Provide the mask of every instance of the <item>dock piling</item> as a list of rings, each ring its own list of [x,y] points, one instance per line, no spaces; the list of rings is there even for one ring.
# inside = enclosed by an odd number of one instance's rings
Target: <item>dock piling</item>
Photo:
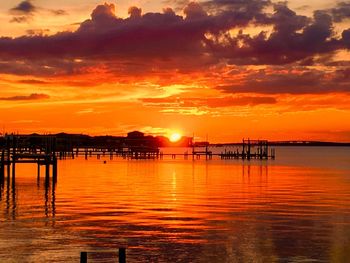
[[[1,154],[0,167],[0,179],[2,180],[4,179],[5,167],[5,156],[4,149]]]
[[[87,263],[87,252],[81,252],[80,255],[80,263]]]
[[[119,263],[126,263],[126,249],[124,248],[119,248],[119,256],[118,254],[119,258]]]
[[[38,162],[37,167],[37,177],[40,178],[40,165]]]

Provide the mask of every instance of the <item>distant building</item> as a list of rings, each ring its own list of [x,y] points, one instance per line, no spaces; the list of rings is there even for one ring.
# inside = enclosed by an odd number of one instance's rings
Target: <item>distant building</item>
[[[136,138],[142,138],[144,137],[144,133],[143,133],[139,131],[131,131],[133,132],[129,132],[127,135],[127,138],[135,139]]]

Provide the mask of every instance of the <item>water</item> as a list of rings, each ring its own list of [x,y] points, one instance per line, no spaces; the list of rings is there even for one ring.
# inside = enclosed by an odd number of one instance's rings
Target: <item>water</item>
[[[116,262],[118,247],[127,246],[127,262],[350,262],[350,148],[281,147],[276,149],[277,159],[273,161],[211,160],[139,160],[107,159],[107,164],[93,158],[87,161],[83,157],[59,162],[58,183],[54,186],[51,182],[46,182],[43,176],[37,181],[35,165],[17,165],[15,182],[6,179],[1,187],[0,204],[0,262],[79,262],[79,251],[89,251],[89,262]]]

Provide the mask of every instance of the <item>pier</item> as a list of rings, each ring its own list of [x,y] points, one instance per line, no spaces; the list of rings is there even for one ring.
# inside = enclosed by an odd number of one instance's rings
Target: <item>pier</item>
[[[50,177],[50,170],[52,171],[51,175],[54,182],[57,181],[57,153],[55,149],[56,142],[56,138],[53,136],[47,136],[45,139],[43,144],[28,144],[22,137],[15,135],[10,135],[5,137],[4,143],[0,148],[1,157],[0,158],[0,178],[4,178],[5,170],[7,170],[7,175],[10,176],[15,177],[16,173],[16,164],[37,164],[37,175],[39,179],[40,175],[41,166],[45,166],[45,176],[46,178]]]
[[[125,159],[161,159],[168,158],[175,159],[182,157],[185,159],[199,159],[204,158],[209,161],[214,158],[225,159],[275,159],[275,150],[270,148],[267,140],[247,140],[243,139],[242,143],[230,144],[220,144],[219,146],[225,150],[218,153],[216,149],[218,145],[206,142],[199,143],[191,142],[186,148],[188,149],[182,153],[176,152],[162,152],[162,148],[153,138],[143,137],[130,138],[126,137],[123,141],[119,136],[118,140],[107,137],[96,139],[91,141],[67,135],[64,138],[59,135],[6,135],[3,139],[2,146],[0,143],[1,163],[1,172],[5,166],[11,166],[14,171],[17,163],[32,163],[46,167],[46,174],[48,174],[51,166],[53,177],[57,176],[57,160],[67,159],[68,158],[73,159],[83,155],[86,160],[93,156],[99,159],[107,157],[111,160],[116,157],[121,157]]]
[[[248,139],[248,140],[243,139],[242,144],[242,148],[241,152],[237,147],[237,150],[231,151],[226,151],[220,154],[220,158],[223,159],[248,159],[246,160],[255,159],[261,159],[259,160],[266,159],[264,160],[271,159],[275,159],[275,149],[271,148],[269,152],[269,145],[267,140],[252,140]]]
[[[168,152],[164,153],[155,138],[151,136],[145,136],[138,132],[128,133],[128,137],[118,137],[108,136],[89,139],[90,137],[83,135],[70,135],[66,134],[50,135],[7,135],[0,138],[0,179],[4,178],[5,169],[10,176],[10,169],[14,177],[16,173],[16,165],[26,163],[37,164],[38,177],[40,177],[41,166],[45,166],[45,177],[52,177],[55,183],[57,180],[57,161],[68,158],[73,159],[83,156],[87,160],[92,157],[99,159],[108,157],[111,160],[118,157],[123,159],[134,160],[179,159],[177,158],[197,160],[204,158],[206,160],[218,159],[225,160],[237,159],[248,160],[254,159],[261,160],[275,159],[275,149],[269,148],[269,144],[267,140],[247,140],[243,139],[242,143],[232,144],[221,144],[219,145],[224,151],[219,152],[215,149],[219,146],[208,142],[196,143],[191,140],[184,153],[174,152]]]

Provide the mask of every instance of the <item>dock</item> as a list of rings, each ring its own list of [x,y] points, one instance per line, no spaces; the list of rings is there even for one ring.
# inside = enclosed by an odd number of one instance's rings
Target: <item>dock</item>
[[[6,170],[8,175],[16,176],[16,165],[27,163],[37,165],[38,177],[40,176],[40,166],[45,166],[45,177],[49,179],[50,175],[55,183],[57,180],[57,164],[58,160],[68,159],[74,159],[83,156],[87,160],[92,157],[96,157],[97,159],[106,158],[112,160],[115,158],[122,158],[128,160],[151,160],[174,159],[181,158],[185,160],[191,159],[196,160],[202,159],[209,160],[215,159],[228,160],[238,159],[245,160],[249,160],[253,159],[262,160],[275,159],[275,149],[270,148],[267,140],[257,140],[243,139],[241,144],[235,144],[234,148],[231,144],[220,144],[222,152],[215,151],[215,145],[210,145],[209,142],[199,143],[194,143],[183,153],[175,152],[177,153],[162,152],[162,148],[155,144],[154,141],[138,137],[136,139],[130,138],[124,141],[114,142],[92,142],[85,143],[78,140],[68,139],[63,140],[55,135],[7,135],[2,138],[2,144],[0,144],[0,179],[3,178]]]
[[[38,178],[40,175],[40,167],[45,165],[45,176],[46,178],[50,177],[50,170],[52,171],[51,175],[54,182],[57,181],[57,158],[55,148],[55,137],[51,136],[46,138],[44,145],[34,145],[31,147],[27,147],[28,145],[24,144],[20,137],[14,135],[10,135],[5,137],[5,143],[0,149],[1,156],[0,159],[0,178],[4,178],[5,170],[7,170],[7,175],[10,176],[15,177],[16,173],[16,164],[37,164]]]

